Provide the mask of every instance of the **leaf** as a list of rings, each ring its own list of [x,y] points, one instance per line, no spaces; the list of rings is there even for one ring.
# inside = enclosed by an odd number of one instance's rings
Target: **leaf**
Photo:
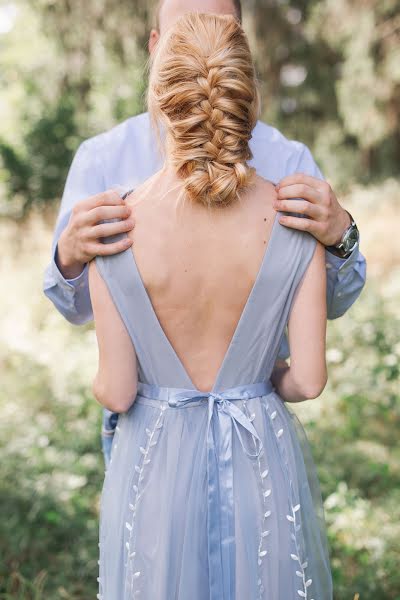
[[[266,537],[268,534],[269,536],[270,530],[266,530],[264,531],[263,531],[261,535],[262,537]]]
[[[263,497],[268,497],[271,493],[271,489],[269,489],[265,491],[263,495],[265,496]]]
[[[303,576],[303,574],[299,571],[297,569],[296,574],[297,576],[302,578]]]
[[[275,419],[275,418],[277,414],[276,410],[275,412],[274,410],[271,414],[271,418],[272,420]]]
[[[269,469],[264,470],[261,474],[261,478],[265,478],[268,474],[269,473]]]
[[[297,560],[297,561],[299,560],[298,556],[292,553],[291,555],[290,555],[293,560]]]
[[[267,550],[262,550],[264,551],[259,552],[259,556],[262,557],[266,555],[267,554]]]
[[[277,436],[278,438],[282,436],[281,435],[283,434],[283,429],[281,429],[277,432]]]
[[[294,522],[294,518],[290,515],[286,515],[287,520],[293,522]]]
[[[140,446],[140,451],[142,454],[146,454],[146,449],[142,446]]]
[[[265,518],[269,517],[271,514],[271,510],[269,510],[265,512],[264,515]]]
[[[306,587],[309,587],[311,585],[312,581],[311,577],[310,579],[307,580],[305,584]]]
[[[298,595],[305,598],[306,597],[306,593],[304,591],[300,590],[298,590]]]
[[[297,504],[297,505],[293,507],[293,512],[297,512],[299,509],[300,508],[300,504]]]

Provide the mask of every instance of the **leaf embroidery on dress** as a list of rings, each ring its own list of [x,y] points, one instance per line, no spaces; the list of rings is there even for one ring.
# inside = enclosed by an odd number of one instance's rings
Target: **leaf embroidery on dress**
[[[159,431],[163,425],[163,414],[167,405],[163,404],[160,408],[160,411],[155,423],[153,429],[146,428],[147,441],[146,446],[139,446],[139,450],[141,454],[142,458],[134,467],[134,472],[137,473],[137,480],[132,486],[134,497],[131,503],[129,501],[129,508],[132,514],[130,523],[126,522],[126,527],[129,532],[129,541],[126,542],[127,557],[126,568],[127,566],[126,585],[130,594],[133,594],[133,597],[138,597],[140,593],[140,589],[133,589],[139,579],[141,574],[141,570],[135,570],[133,563],[136,556],[135,545],[135,519],[137,510],[138,502],[142,495],[141,483],[144,479],[144,467],[152,461],[149,456],[150,448],[155,446],[158,442],[158,438],[154,439],[157,431]]]

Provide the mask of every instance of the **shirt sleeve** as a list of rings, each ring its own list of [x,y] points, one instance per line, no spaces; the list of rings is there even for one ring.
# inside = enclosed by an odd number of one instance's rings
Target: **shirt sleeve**
[[[365,284],[366,278],[366,262],[364,256],[361,254],[358,243],[351,254],[347,259],[343,259],[334,255],[326,249],[327,291],[327,315],[330,320],[340,317],[352,306],[359,296]],[[314,160],[310,151],[307,146],[303,145],[303,149],[299,156],[298,160],[288,164],[289,169],[287,174],[294,173],[303,173],[320,179],[324,179],[323,175]],[[281,345],[278,357],[286,360],[289,356],[289,348],[285,336]]]
[[[326,249],[327,287],[327,311],[328,319],[334,319],[343,315],[353,304],[359,296],[365,284],[366,276],[366,262],[357,245],[349,257],[346,260],[336,256]],[[304,173],[320,179],[324,179],[320,170],[316,164],[308,147],[303,145],[303,150],[300,156],[297,167],[295,171]]]
[[[75,154],[68,173],[54,232],[51,254],[51,259],[44,272],[43,289],[44,294],[51,300],[59,312],[70,322],[77,325],[86,323],[93,320],[93,315],[89,291],[88,278],[88,264],[85,265],[81,273],[73,279],[65,279],[57,265],[57,246],[59,237],[69,221],[73,206],[78,202],[90,196],[105,191],[99,155],[95,148],[92,139],[82,142]]]

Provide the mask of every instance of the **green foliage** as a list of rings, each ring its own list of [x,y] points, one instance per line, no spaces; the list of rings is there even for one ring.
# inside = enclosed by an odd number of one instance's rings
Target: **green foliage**
[[[144,96],[146,81],[143,71],[147,57],[146,44],[153,18],[153,3],[142,0],[123,2],[112,0],[102,3],[92,1],[56,2],[49,0],[18,0],[14,27],[6,34],[0,34],[0,48],[6,49],[0,56],[0,80],[6,117],[0,125],[0,205],[9,199],[5,212],[25,210],[35,203],[51,202],[60,196],[72,155],[82,139],[99,132],[145,109]],[[400,157],[400,43],[399,0],[368,0],[367,4],[354,1],[306,0],[253,0],[252,5],[244,3],[244,23],[250,37],[262,86],[264,119],[277,126],[289,137],[301,140],[310,146],[325,175],[343,192],[355,181],[366,183],[397,174]],[[5,10],[6,2],[0,0],[0,11]]]

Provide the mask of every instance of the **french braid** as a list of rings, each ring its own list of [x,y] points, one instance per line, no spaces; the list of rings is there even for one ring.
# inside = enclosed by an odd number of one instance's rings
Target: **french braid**
[[[232,16],[192,13],[183,16],[161,39],[152,64],[148,96],[149,109],[153,116],[162,120],[166,125],[168,154],[177,174],[183,179],[187,195],[193,200],[208,206],[227,205],[236,199],[240,190],[245,188],[251,181],[255,171],[246,162],[252,158],[249,143],[259,113],[259,99],[254,67],[247,39],[237,19]]]

